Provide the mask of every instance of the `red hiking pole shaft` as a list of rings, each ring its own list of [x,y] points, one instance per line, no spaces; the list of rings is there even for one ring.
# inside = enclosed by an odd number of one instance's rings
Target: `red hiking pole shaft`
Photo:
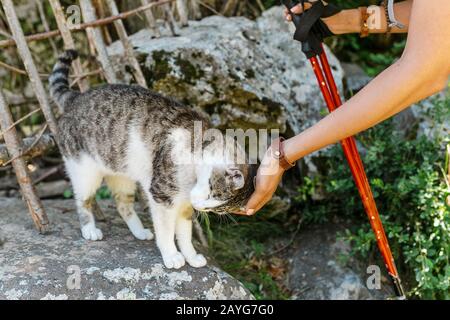
[[[384,261],[387,270],[393,282],[397,296],[404,297],[404,293],[394,260],[376,205],[361,159],[357,150],[356,143],[352,136],[341,141],[341,144],[363,204],[363,205],[376,238],[378,246]],[[316,57],[309,58],[317,79],[325,101],[330,112],[343,105],[324,49],[320,56],[319,54],[321,65]]]

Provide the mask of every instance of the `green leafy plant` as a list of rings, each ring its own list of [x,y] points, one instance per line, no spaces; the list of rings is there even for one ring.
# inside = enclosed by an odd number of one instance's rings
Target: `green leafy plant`
[[[383,223],[393,251],[403,272],[412,275],[407,281],[410,295],[422,298],[450,299],[450,208],[446,201],[450,193],[450,186],[445,173],[449,171],[445,150],[450,141],[448,134],[432,137],[420,136],[412,140],[405,139],[395,128],[394,121],[389,120],[359,136],[358,140],[364,150],[363,159]],[[366,256],[377,251],[375,239],[369,226],[357,191],[339,145],[328,152],[327,164],[329,169],[325,178],[306,181],[299,191],[299,205],[310,222],[325,221],[334,213],[348,216],[361,224],[356,230],[347,230],[343,237],[352,243],[353,252]],[[450,99],[442,99],[434,102],[434,107],[429,110],[438,128],[444,122],[450,122]],[[309,194],[304,189],[309,190],[321,184],[326,191],[326,199],[322,201],[305,200]],[[319,216],[313,218],[314,213]]]
[[[283,276],[286,271],[284,260],[275,254],[271,254],[274,242],[290,231],[280,219],[268,218],[270,212],[263,210],[251,220],[243,218],[231,218],[234,222],[224,223],[222,218],[211,215],[208,219],[201,218],[203,225],[207,232],[209,243],[209,254],[221,268],[235,277],[243,283],[257,299],[289,299],[289,294],[283,284]]]

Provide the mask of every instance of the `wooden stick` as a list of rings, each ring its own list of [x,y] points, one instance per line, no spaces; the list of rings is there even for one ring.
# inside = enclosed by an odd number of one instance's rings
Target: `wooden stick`
[[[22,74],[23,75],[27,75],[26,71],[10,65],[1,61],[0,62],[0,66],[1,66],[7,69],[16,73]],[[41,77],[41,74],[40,75]]]
[[[48,32],[50,31],[49,25],[46,17],[45,14],[42,2],[42,0],[34,0],[38,9],[38,12],[43,26],[45,31]],[[58,52],[54,41],[52,38],[49,38],[49,41],[51,46],[55,56],[57,53]]]
[[[176,6],[180,20],[181,27],[189,26],[188,25],[188,8],[186,0],[177,0],[176,2]]]
[[[45,154],[56,146],[55,140],[53,138],[50,134],[43,134],[38,141],[35,137],[28,137],[22,140],[21,144],[23,147],[22,149],[28,151],[26,153],[22,153],[23,160],[27,161],[31,159]],[[0,167],[6,166],[5,163],[9,162],[12,158],[5,144],[0,144]]]
[[[82,80],[89,76],[100,74],[102,73],[102,71],[101,69],[97,69],[97,70],[87,72],[80,75],[76,78],[73,81],[70,85],[70,87],[74,86],[75,84],[81,80]],[[75,75],[74,75],[70,77],[75,77]]]
[[[70,27],[69,30],[75,32],[82,31],[89,27],[94,27],[103,25],[111,23],[119,19],[125,19],[131,16],[154,7],[162,5],[167,4],[175,0],[160,0],[157,2],[149,3],[148,5],[142,6],[138,8],[121,13],[118,15],[83,23],[82,24]],[[61,31],[59,30],[52,30],[54,31],[47,32],[26,36],[25,39],[28,42],[42,40],[52,37],[60,35]],[[15,45],[14,39],[9,39],[0,41],[0,48]]]
[[[28,75],[27,74],[26,70],[24,70],[0,61],[0,66],[1,66],[9,70],[19,74],[26,75]],[[90,71],[86,72],[79,75],[73,74],[69,75],[70,78],[75,78],[75,79],[88,77],[89,76],[95,75],[101,72],[101,69],[96,69],[98,70]],[[48,78],[51,74],[43,73],[39,73],[40,78]]]
[[[33,184],[35,185],[43,181],[49,177],[59,172],[64,170],[64,166],[62,165],[57,165],[45,170],[42,174],[35,179]]]
[[[200,0],[197,0],[200,5],[206,8],[215,14],[221,16],[223,16],[223,14],[218,11],[214,8],[208,4]],[[1,44],[1,41],[0,43]],[[1,45],[0,46],[1,48]]]
[[[54,15],[64,43],[64,49],[67,50],[71,49],[75,49],[75,44],[71,33],[67,24],[63,10],[60,4],[59,0],[49,0]],[[76,77],[82,79],[78,82],[78,86],[81,92],[85,91],[89,88],[87,80],[83,76],[83,79],[81,76],[83,73],[79,57],[72,62],[72,66]]]
[[[104,0],[92,0],[93,7],[95,8],[94,12],[96,12],[99,18],[104,18],[107,16],[105,12]],[[100,28],[104,39],[107,46],[109,46],[112,42],[112,38],[110,33],[106,25]]]
[[[16,121],[9,127],[5,129],[6,130],[0,132],[0,139],[4,134],[4,133],[10,130],[18,124],[28,118],[32,115],[36,113],[41,111],[41,109],[39,108],[30,112]]]
[[[129,39],[122,20],[116,20],[114,23],[116,30],[123,45],[125,54],[129,62],[132,66],[134,70],[133,74],[138,84],[146,88],[147,86],[145,78],[138,62],[134,54],[134,50],[132,45]],[[111,12],[111,14],[116,15],[119,13],[116,4],[114,0],[107,0],[107,4]]]
[[[163,10],[165,14],[165,20],[170,30],[172,35],[175,36],[178,34],[177,25],[173,16],[169,3],[162,5]]]
[[[233,14],[236,10],[239,3],[239,1],[237,0],[228,0],[224,5],[221,11],[222,14],[226,16],[229,16]]]
[[[197,20],[201,19],[202,16],[199,5],[199,1],[197,0],[192,0],[190,1],[193,14],[193,18]]]
[[[40,200],[37,196],[23,158],[19,157],[12,161],[12,163],[14,169],[25,201],[26,201],[29,211],[37,229],[40,233],[44,233],[47,229],[48,225],[48,219],[44,209]],[[21,153],[22,148],[15,129],[15,128],[6,132],[5,133],[4,138],[9,154],[14,158]],[[0,92],[0,128],[9,128],[13,122],[12,116],[1,91]],[[3,4],[6,16],[10,19],[10,9],[12,9],[12,4],[11,0],[4,0]]]
[[[153,33],[153,35],[157,38],[159,38],[161,35],[159,28],[157,25],[156,20],[151,9],[144,11],[149,28]],[[141,0],[142,5],[148,5],[150,2],[150,0]]]
[[[259,8],[262,12],[266,10],[264,5],[261,0],[256,0],[256,2]]]
[[[87,27],[86,31],[94,43],[97,54],[98,59],[103,69],[106,78],[108,83],[117,83],[116,75],[109,58],[107,52],[105,43],[100,30],[94,27]],[[85,22],[92,22],[97,20],[96,16],[95,9],[92,4],[91,0],[81,0],[79,1],[83,15],[83,17]]]
[[[48,124],[45,124],[41,130],[39,132],[32,142],[30,146],[20,153],[13,157],[2,165],[2,166],[6,166],[10,164],[12,162],[21,157],[23,157],[31,152],[41,139],[44,133],[48,127]]]
[[[30,79],[32,86],[44,115],[51,131],[58,143],[58,129],[55,117],[52,111],[49,100],[47,96],[46,91],[42,83],[28,47],[13,5],[12,0],[3,0],[2,2],[5,14],[12,34],[16,42],[18,51],[20,55]]]

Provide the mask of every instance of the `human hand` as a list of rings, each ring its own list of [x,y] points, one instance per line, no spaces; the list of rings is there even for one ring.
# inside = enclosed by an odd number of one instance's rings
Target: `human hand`
[[[304,11],[303,10],[301,3],[300,3],[289,10],[294,14],[300,14]],[[287,8],[286,7],[284,11],[285,19],[288,21],[292,21],[292,17],[291,14]],[[311,8],[311,3],[307,2],[304,3],[305,10],[307,10]],[[318,1],[316,0],[309,0],[312,2]]]
[[[340,34],[353,33],[360,33],[361,30],[360,13],[358,9],[352,9],[348,10],[343,10],[338,13],[325,17],[320,18],[326,25],[331,32],[336,35]],[[321,1],[327,7],[328,3],[322,0],[310,0],[304,3],[304,7],[305,11],[310,9],[313,3],[317,1]],[[303,11],[302,5],[298,4],[289,10],[294,14],[301,14]],[[284,11],[285,20],[292,21],[292,17],[287,7]]]
[[[271,147],[266,152],[256,175],[255,190],[247,203],[244,211],[240,212],[236,212],[236,214],[245,215],[249,216],[253,215],[265,205],[272,197],[276,190],[285,170],[279,165],[279,160],[273,157]]]

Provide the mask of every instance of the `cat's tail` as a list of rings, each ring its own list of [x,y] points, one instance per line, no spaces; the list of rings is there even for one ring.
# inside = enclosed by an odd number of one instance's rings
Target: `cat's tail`
[[[55,103],[64,110],[66,108],[70,101],[72,101],[74,97],[80,94],[80,91],[71,90],[69,87],[69,71],[72,61],[78,57],[78,52],[74,50],[67,50],[59,57],[57,63],[54,65],[53,70],[49,78],[50,94]]]

